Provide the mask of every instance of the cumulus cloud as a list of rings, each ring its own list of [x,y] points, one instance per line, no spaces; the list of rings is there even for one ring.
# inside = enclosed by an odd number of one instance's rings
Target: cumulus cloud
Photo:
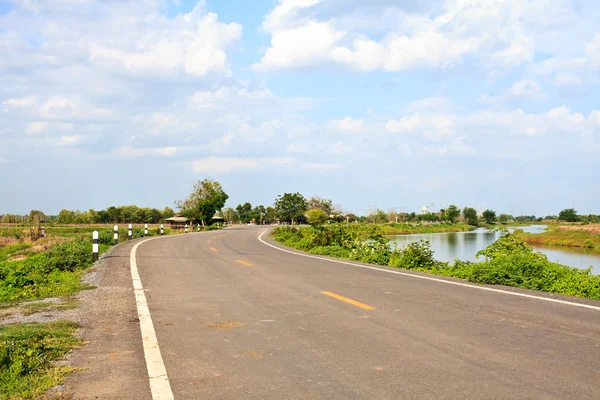
[[[344,6],[331,0],[279,0],[279,4],[264,17],[262,29],[271,35],[271,44],[260,61],[253,68],[260,70],[291,68],[328,63],[337,64],[361,71],[385,70],[398,71],[422,67],[452,67],[462,62],[467,55],[475,55],[491,62],[514,66],[532,60],[535,49],[535,41],[525,30],[523,18],[532,6],[528,4],[523,6],[515,0],[503,1],[473,1],[449,0],[443,1],[441,8],[431,1],[430,13],[412,13],[396,2],[376,9],[366,2],[352,2]],[[380,33],[379,38],[370,36],[371,31]],[[388,24],[381,28],[382,21],[396,21]],[[365,16],[359,19],[357,15]]]

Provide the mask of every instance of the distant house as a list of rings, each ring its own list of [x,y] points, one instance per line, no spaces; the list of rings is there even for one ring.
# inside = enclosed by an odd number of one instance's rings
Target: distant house
[[[211,221],[214,223],[224,223],[225,220],[223,216],[219,214],[221,213],[219,212],[218,212],[212,217]]]
[[[184,229],[186,224],[189,224],[189,220],[185,217],[181,216],[177,216],[165,219],[165,222],[169,225],[171,229],[176,229],[174,230],[180,229]]]

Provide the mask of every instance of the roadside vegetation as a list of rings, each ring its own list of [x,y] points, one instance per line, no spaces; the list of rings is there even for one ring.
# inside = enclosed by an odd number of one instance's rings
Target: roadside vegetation
[[[61,383],[72,368],[59,362],[73,349],[84,344],[75,334],[78,327],[76,323],[68,321],[55,321],[57,322],[42,323],[14,324],[0,327],[0,400],[25,399],[36,398],[44,394],[51,388]]]
[[[435,260],[429,242],[423,240],[411,243],[403,248],[392,248],[381,232],[375,229],[368,233],[349,224],[334,224],[317,227],[278,227],[274,229],[272,236],[278,242],[309,253],[341,258],[368,263],[464,279],[475,283],[511,286],[600,300],[600,276],[591,274],[591,269],[581,270],[549,261],[546,256],[528,247],[518,234],[507,233],[487,248],[477,254],[484,260],[477,262],[466,262],[457,260],[452,264]]]

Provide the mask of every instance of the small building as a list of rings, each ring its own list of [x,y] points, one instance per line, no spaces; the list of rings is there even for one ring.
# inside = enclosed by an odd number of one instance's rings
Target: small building
[[[189,220],[185,217],[181,216],[176,216],[169,218],[165,219],[165,221],[169,226],[172,229],[176,230],[180,229],[184,229],[186,224],[189,224]]]

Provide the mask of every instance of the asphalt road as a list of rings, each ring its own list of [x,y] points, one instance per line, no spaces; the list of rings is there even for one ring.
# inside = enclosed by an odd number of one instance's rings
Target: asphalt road
[[[217,231],[162,238],[141,244],[137,250],[137,263],[174,399],[577,399],[600,399],[600,311],[415,278],[294,255],[271,248],[257,239],[265,228],[244,226]],[[150,398],[147,381],[144,388],[139,370],[132,386],[121,398]],[[143,354],[137,350],[138,365],[143,362]]]

